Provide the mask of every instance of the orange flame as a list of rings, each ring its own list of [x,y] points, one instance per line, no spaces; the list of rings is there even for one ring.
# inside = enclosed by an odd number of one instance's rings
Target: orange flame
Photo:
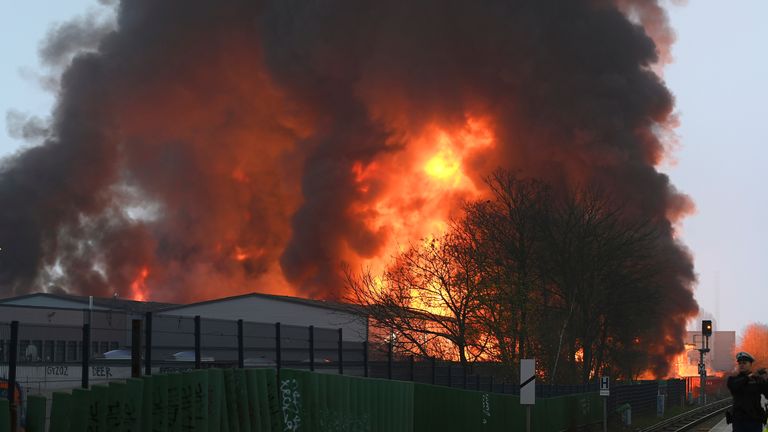
[[[371,231],[387,234],[387,240],[377,252],[363,259],[364,263],[377,273],[381,271],[394,254],[423,239],[444,234],[461,201],[482,198],[483,190],[470,175],[474,171],[466,164],[469,159],[492,150],[496,143],[490,120],[482,117],[469,116],[463,125],[451,126],[432,124],[409,136],[409,143],[402,152],[394,152],[367,164],[356,162],[352,168],[358,192],[365,197],[374,190],[376,194],[374,199],[359,204],[352,210],[362,218]]]
[[[148,297],[148,290],[146,284],[146,280],[149,275],[149,270],[146,266],[141,269],[139,274],[130,285],[131,293],[131,299],[137,301],[147,301]]]

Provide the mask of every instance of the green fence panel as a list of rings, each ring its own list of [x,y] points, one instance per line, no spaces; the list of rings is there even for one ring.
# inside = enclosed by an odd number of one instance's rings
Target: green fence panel
[[[26,432],[45,432],[46,404],[46,399],[44,396],[34,395],[29,395],[27,398],[26,423]]]
[[[187,372],[181,374],[181,384],[179,388],[179,420],[181,431],[189,431],[194,430],[194,419],[192,391],[193,387],[193,377],[191,373]]]
[[[538,431],[557,431],[566,430],[589,424],[602,422],[602,403],[598,394],[594,393],[586,393],[560,397],[537,400],[533,417],[534,429]]]
[[[208,432],[208,375],[207,371],[199,370],[182,374],[181,378],[182,382],[179,395],[180,401],[180,421],[182,431]]]
[[[282,430],[278,423],[280,411],[277,396],[275,391],[276,385],[276,374],[274,370],[270,369],[246,369],[247,392],[248,398],[252,432],[269,432]]]
[[[525,429],[526,407],[519,405],[519,397],[389,380],[371,379],[282,369],[278,383],[276,371],[269,369],[213,369],[179,374],[162,375],[111,383],[107,386],[93,386],[91,390],[74,389],[71,394],[54,392],[51,414],[51,432],[77,431],[162,432],[194,431],[199,432],[410,432],[502,432]],[[595,393],[539,399],[532,409],[532,431],[537,432],[558,432],[600,422],[602,418],[602,399]],[[29,396],[27,413],[28,432],[42,431],[45,415],[45,402],[42,397]],[[0,414],[7,415],[7,408],[0,407]]]
[[[94,432],[108,432],[106,424],[106,415],[108,407],[109,395],[109,388],[104,385],[93,385],[90,390],[91,392],[91,399],[88,411],[88,430]]]
[[[209,404],[208,400],[209,392],[209,374],[205,371],[196,371],[192,373],[193,377],[192,382],[193,386],[192,389],[193,407],[195,411],[194,425],[196,431],[204,432],[208,432],[208,425],[209,421],[208,416],[208,408]]]
[[[257,432],[262,432],[281,431],[281,412],[277,397],[276,386],[276,371],[272,369],[246,369],[246,375],[248,383],[249,408],[251,411],[252,427],[252,431]]]
[[[489,432],[515,430],[524,430],[525,420],[525,408],[519,405],[519,398],[506,395],[491,394],[483,392],[454,389],[423,384],[416,384],[414,400],[414,430],[418,432],[437,430],[444,432],[456,432],[469,430]]]
[[[124,402],[123,421],[122,432],[140,432],[142,423],[141,417],[143,406],[144,380],[137,378],[129,378],[126,382],[126,398]]]
[[[447,388],[421,384],[415,384],[415,416],[414,423],[416,432],[439,430],[443,432],[477,431],[482,432],[499,432],[513,430],[524,430],[526,418],[526,407],[519,404],[519,397]],[[536,432],[555,432],[572,429],[590,424],[599,423],[602,417],[602,408],[598,394],[589,393],[554,398],[538,399],[532,409],[532,430]]]
[[[258,379],[253,369],[245,369],[246,379],[246,387],[248,407],[248,412],[250,419],[250,427],[253,432],[261,432],[265,429],[261,425],[260,410],[260,403],[266,398],[266,394],[259,394],[258,387]]]
[[[244,369],[233,369],[233,379],[234,389],[240,432],[251,432],[251,420],[249,412],[249,408],[247,388],[246,373]]]
[[[284,369],[280,372],[279,395],[279,400],[281,405],[282,417],[284,426],[283,430],[287,432],[311,432],[313,431],[309,417],[305,407],[305,402],[302,397],[302,392],[305,392],[308,387],[304,382],[308,377],[305,372]],[[325,401],[313,401],[312,402],[322,403]]]
[[[229,410],[227,402],[227,398],[226,387],[225,383],[223,381],[222,388],[222,396],[220,400],[221,410],[221,430],[226,432],[231,430],[230,427],[230,419]]]
[[[143,384],[142,406],[141,411],[141,432],[152,432],[153,419],[154,415],[153,410],[153,399],[152,397],[154,389],[153,380],[155,379],[151,376],[142,376]]]
[[[226,432],[226,429],[222,429],[222,407],[223,385],[223,371],[220,369],[211,369],[207,370],[209,383],[208,392],[208,432]]]
[[[54,392],[52,396],[52,403],[49,432],[68,432],[69,428],[71,403],[72,396],[68,393],[58,392]]]
[[[106,426],[108,431],[121,431],[123,423],[123,412],[127,389],[125,383],[119,382],[110,382],[108,386],[108,402],[105,417]]]
[[[70,414],[70,426],[69,430],[72,432],[78,432],[86,430],[89,422],[89,410],[91,402],[91,394],[90,390],[82,389],[73,389],[72,394]]]
[[[374,432],[408,432],[413,431],[414,388],[412,383],[395,381],[378,380],[291,370],[282,370],[280,381],[280,400],[283,413],[285,431],[318,432],[344,432],[349,431]]]
[[[488,422],[490,426],[489,430],[493,431],[510,429],[515,430],[525,430],[526,408],[521,404],[518,396],[505,395],[501,394],[488,394],[488,399],[489,403],[488,407],[489,415],[484,414],[484,418],[488,418]]]
[[[167,432],[181,432],[181,425],[180,418],[181,414],[180,401],[180,388],[182,384],[181,374],[175,373],[168,375],[167,410],[168,419]]]
[[[277,371],[272,369],[259,369],[260,383],[265,387],[268,400],[266,401],[268,423],[271,431],[283,431],[285,427],[282,412],[280,397]]]
[[[151,399],[151,426],[150,430],[153,432],[167,432],[169,423],[168,414],[168,387],[170,379],[168,375],[156,375],[151,377],[151,386],[152,390]]]
[[[224,369],[224,394],[228,425],[228,431],[233,432],[242,432],[240,427],[241,425],[239,414],[235,383],[235,375],[233,369]]]
[[[3,397],[0,401],[0,432],[10,432],[11,428],[10,429],[11,424],[10,415],[10,408],[9,401]]]

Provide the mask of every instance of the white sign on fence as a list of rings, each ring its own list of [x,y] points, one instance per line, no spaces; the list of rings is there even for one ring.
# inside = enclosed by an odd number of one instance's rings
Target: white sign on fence
[[[535,405],[535,359],[522,359],[520,366],[520,403],[523,405]]]
[[[608,376],[601,376],[600,379],[600,396],[603,396],[608,397],[610,394],[609,385],[610,387],[610,380]]]

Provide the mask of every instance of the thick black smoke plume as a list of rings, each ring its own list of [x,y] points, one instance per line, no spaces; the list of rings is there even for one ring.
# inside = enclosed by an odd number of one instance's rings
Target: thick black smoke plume
[[[427,130],[460,131],[480,120],[493,134],[493,144],[461,153],[461,171],[474,187],[481,188],[481,178],[500,165],[562,186],[596,182],[631,200],[632,210],[667,225],[667,254],[678,270],[663,304],[671,319],[661,325],[677,350],[684,322],[696,308],[691,291],[694,275],[690,256],[674,239],[672,225],[692,206],[655,167],[665,155],[663,136],[674,122],[672,96],[654,70],[668,60],[673,35],[658,4],[652,0],[363,1],[249,0],[122,0],[114,30],[88,20],[56,30],[41,52],[52,65],[70,60],[61,77],[52,125],[31,124],[27,129],[46,134],[42,144],[3,161],[0,172],[0,294],[9,295],[56,288],[84,294],[140,296],[148,288],[152,299],[181,301],[255,290],[331,298],[340,296],[339,263],[386,258],[397,235],[438,207],[447,218],[467,192],[444,193],[439,202],[417,186],[431,183],[408,182],[421,165]],[[387,210],[400,214],[399,224],[388,222]],[[72,57],[73,45],[88,49]]]

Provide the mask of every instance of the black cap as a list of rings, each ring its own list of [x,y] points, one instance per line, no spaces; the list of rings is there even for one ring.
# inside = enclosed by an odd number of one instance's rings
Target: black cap
[[[744,361],[754,362],[754,359],[749,353],[745,352],[738,352],[736,356],[736,360],[739,361],[745,360]]]

